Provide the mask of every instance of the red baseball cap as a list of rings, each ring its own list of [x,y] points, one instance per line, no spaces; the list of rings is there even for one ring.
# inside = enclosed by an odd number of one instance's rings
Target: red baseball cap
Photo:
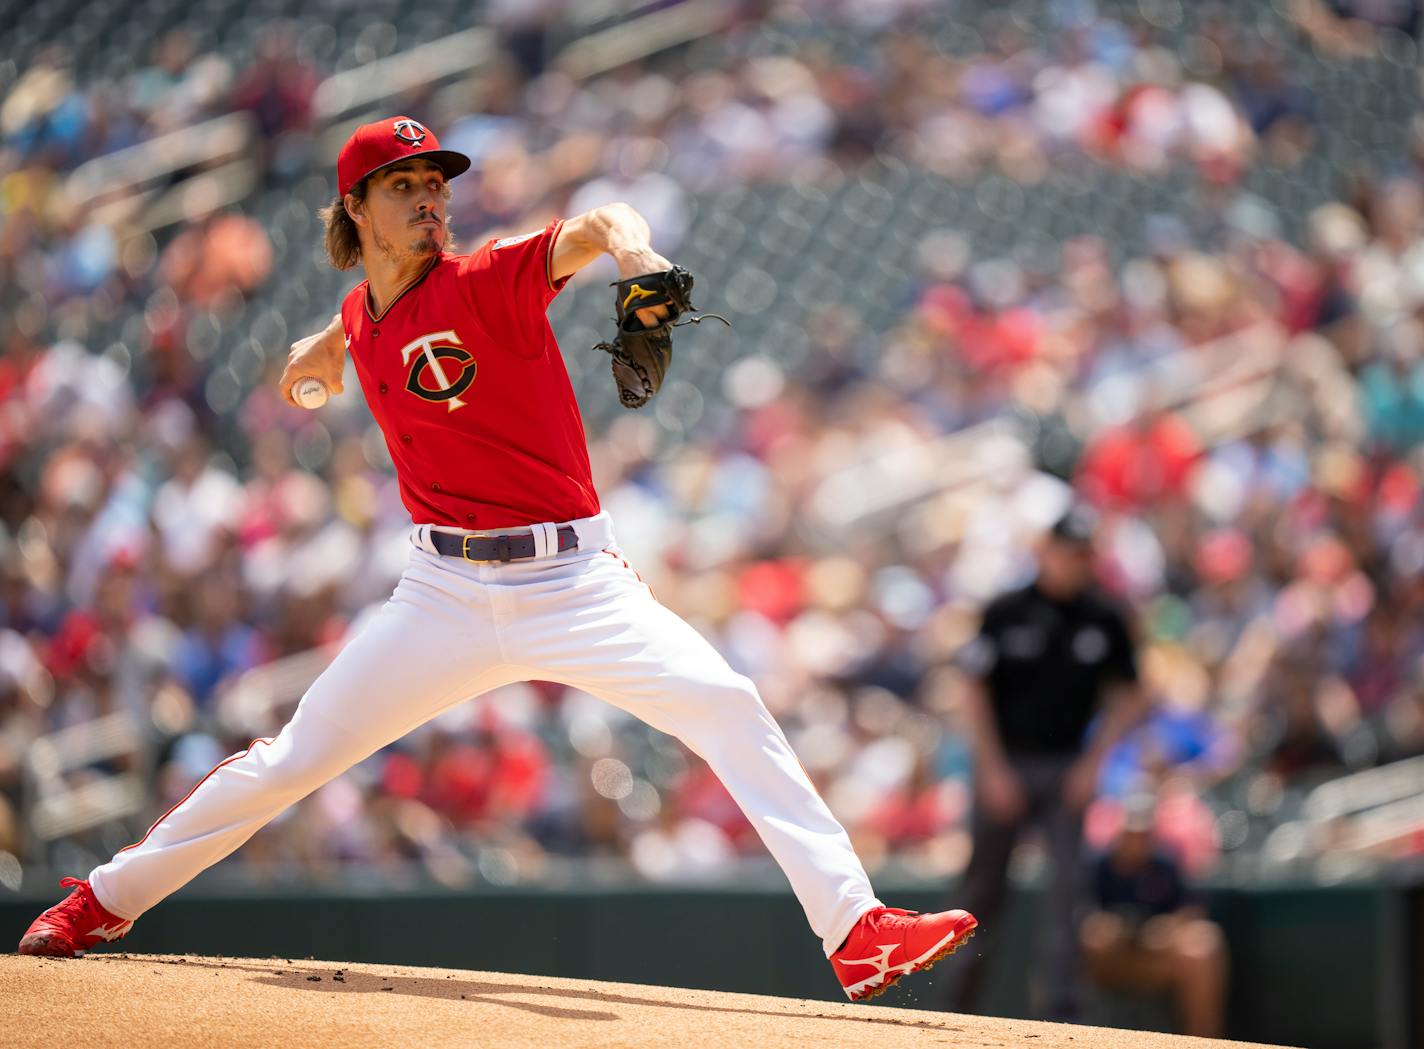
[[[358,127],[343,146],[339,154],[337,166],[339,192],[343,197],[360,181],[380,168],[400,160],[416,157],[425,157],[439,166],[448,180],[468,170],[471,165],[471,159],[460,152],[441,149],[435,135],[420,123],[406,116],[396,116]]]

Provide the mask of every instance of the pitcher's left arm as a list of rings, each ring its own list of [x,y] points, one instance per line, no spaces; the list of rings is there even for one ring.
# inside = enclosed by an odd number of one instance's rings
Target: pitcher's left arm
[[[603,254],[609,255],[617,265],[620,279],[669,270],[673,264],[651,248],[651,229],[644,218],[628,204],[620,202],[602,206],[566,220],[560,228],[552,249],[550,263],[551,280],[557,281],[578,271]],[[640,322],[646,327],[653,327],[668,316],[667,306],[636,311]]]

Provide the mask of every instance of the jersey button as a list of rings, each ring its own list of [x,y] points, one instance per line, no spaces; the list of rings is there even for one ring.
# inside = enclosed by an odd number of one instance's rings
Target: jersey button
[[[372,337],[378,337],[380,333],[380,329],[378,327],[372,329]]]
[[[401,441],[407,444],[411,443],[412,439],[411,434],[401,434]]]
[[[442,491],[441,485],[437,482],[432,484],[432,491],[438,493]]]
[[[476,521],[476,515],[472,513],[466,513],[466,520],[468,524],[474,524]]]
[[[384,394],[388,392],[388,386],[385,382],[380,383],[378,388],[380,393]]]

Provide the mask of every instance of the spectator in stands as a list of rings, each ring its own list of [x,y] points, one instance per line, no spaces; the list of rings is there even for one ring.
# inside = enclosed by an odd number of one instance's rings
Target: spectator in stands
[[[151,55],[151,64],[135,74],[130,81],[130,103],[139,114],[153,120],[183,84],[185,76],[197,53],[193,33],[184,26],[167,32],[154,46]],[[159,130],[170,130],[159,119]]]
[[[257,56],[252,66],[241,74],[232,89],[231,108],[250,112],[257,121],[258,131],[255,141],[260,152],[259,160],[264,170],[280,176],[292,176],[304,170],[313,116],[313,98],[321,80],[320,74],[301,53],[296,43],[298,36],[295,25],[278,23],[267,28],[258,44]]]
[[[1406,453],[1424,441],[1424,328],[1413,318],[1400,321],[1383,334],[1384,352],[1364,368],[1360,376],[1360,391],[1370,436],[1385,452]]]
[[[1372,0],[1299,0],[1290,6],[1292,18],[1319,48],[1327,54],[1351,57],[1364,57],[1374,54],[1377,33],[1382,30],[1394,30],[1418,38],[1421,24],[1421,5],[1419,0],[1393,0],[1383,3]]]
[[[1234,95],[1253,131],[1277,159],[1294,163],[1307,151],[1313,138],[1314,102],[1301,87],[1291,82],[1286,65],[1286,56],[1279,47],[1266,46],[1259,54],[1242,53],[1234,63]]]
[[[263,640],[259,632],[239,619],[237,582],[212,573],[197,579],[193,596],[192,626],[185,632],[174,653],[173,669],[176,677],[200,708],[208,708],[219,686],[265,660]]]
[[[23,763],[28,749],[44,728],[44,709],[52,703],[54,685],[29,642],[13,629],[2,629],[0,633],[0,822],[4,812],[18,807],[23,781]],[[18,851],[18,829],[11,845],[0,844],[0,850]]]
[[[1308,642],[1282,652],[1271,674],[1268,701],[1264,706],[1265,734],[1270,743],[1266,767],[1283,779],[1315,777],[1342,769],[1341,741],[1331,726],[1324,694],[1325,673],[1318,654]]]
[[[1226,943],[1220,928],[1205,917],[1200,901],[1186,886],[1177,863],[1160,848],[1153,835],[1152,799],[1148,796],[1132,800],[1121,830],[1111,849],[1095,861],[1092,878],[1093,911],[1083,921],[1081,935],[1083,955],[1092,981],[1103,989],[1139,994],[1170,993],[1177,1011],[1182,1034],[1215,1039],[1222,1036],[1228,961]]]
[[[1242,758],[1240,741],[1211,706],[1211,683],[1204,667],[1183,646],[1158,643],[1146,648],[1141,662],[1145,687],[1155,702],[1146,716],[1126,734],[1105,759],[1099,784],[1104,794],[1124,798],[1155,786],[1168,776],[1188,776],[1198,793],[1205,793],[1238,769]]]
[[[234,212],[206,212],[195,216],[191,224],[169,243],[162,255],[159,265],[164,279],[177,295],[181,303],[208,309],[231,309],[245,296],[264,284],[271,271],[273,256],[271,241],[265,229],[252,219]],[[194,206],[201,211],[204,205],[196,201]]]
[[[1092,590],[1096,515],[1085,506],[1075,506],[1062,516],[1039,544],[1037,577],[1031,585],[998,598],[985,609],[980,632],[961,658],[972,680],[965,694],[965,720],[974,744],[976,790],[971,860],[958,893],[990,932],[1006,895],[1009,858],[1022,832],[1032,823],[1041,826],[1052,862],[1043,924],[1043,996],[1048,1017],[1066,1021],[1078,1015],[1077,929],[1083,812],[1093,797],[1103,758],[1145,711],[1127,620],[1114,604]],[[954,968],[949,986],[950,1008],[969,1012],[978,989],[982,955]]]
[[[17,148],[22,156],[44,168],[71,169],[86,159],[87,109],[83,91],[74,81],[73,59],[67,48],[58,43],[41,48],[32,58],[30,66],[8,89],[0,106],[0,140]]]
[[[1181,496],[1201,449],[1189,425],[1180,415],[1164,410],[1147,410],[1136,416],[1128,424],[1106,431],[1086,449],[1078,468],[1080,482],[1085,492],[1097,502],[1121,507],[1136,508]]]

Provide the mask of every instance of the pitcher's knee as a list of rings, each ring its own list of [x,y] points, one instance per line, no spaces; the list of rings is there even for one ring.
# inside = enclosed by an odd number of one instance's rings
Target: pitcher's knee
[[[340,772],[341,768],[324,755],[283,745],[280,739],[271,746],[255,748],[248,758],[255,759],[248,770],[256,776],[262,790],[275,797],[298,798],[306,795]]]
[[[771,717],[753,682],[744,676],[737,675],[708,688],[707,701],[712,707],[717,717],[729,720],[754,719],[758,720]]]
[[[748,748],[764,751],[768,737],[782,735],[779,728],[749,679],[738,678],[705,690],[697,698],[697,712],[693,724],[689,724],[686,741],[711,762],[721,758],[742,761]]]

